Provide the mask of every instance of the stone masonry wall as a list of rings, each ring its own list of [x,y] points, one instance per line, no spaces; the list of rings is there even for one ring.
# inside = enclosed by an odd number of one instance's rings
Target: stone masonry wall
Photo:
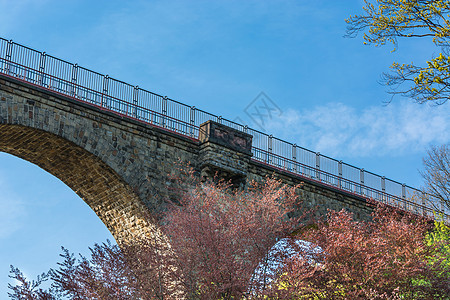
[[[344,208],[354,212],[356,219],[368,219],[372,208],[365,199],[277,169],[251,159],[250,149],[252,136],[215,122],[209,121],[202,125],[200,139],[189,138],[164,129],[120,117],[100,108],[89,106],[58,94],[0,75],[0,151],[9,153],[34,163],[60,179],[76,192],[95,212],[118,241],[129,241],[155,232],[154,219],[166,206],[164,199],[174,196],[169,193],[171,182],[168,174],[181,176],[176,165],[176,161],[189,162],[202,176],[213,176],[215,172],[243,188],[246,180],[262,180],[267,176],[273,175],[288,184],[304,183],[299,191],[304,207],[316,209],[316,214],[323,215],[330,209],[340,210]]]
[[[128,240],[145,233],[144,227],[148,225],[146,214],[150,212],[154,214],[164,208],[164,198],[169,196],[167,187],[170,183],[167,174],[177,172],[173,165],[178,160],[195,162],[198,155],[198,142],[173,133],[121,118],[107,112],[78,103],[64,97],[56,97],[41,89],[22,84],[13,80],[0,78],[0,151],[12,154],[34,163],[60,179],[76,192],[96,213],[105,224],[117,240]]]
[[[314,217],[325,216],[329,209],[338,210],[344,209],[353,212],[355,218],[358,219],[368,220],[372,211],[372,207],[363,197],[330,187],[319,182],[287,172],[251,159],[252,154],[246,146],[250,144],[252,139],[250,135],[212,121],[202,124],[203,133],[210,133],[207,137],[200,138],[201,143],[199,163],[200,167],[207,166],[211,176],[211,170],[222,170],[225,174],[225,179],[231,179],[233,183],[242,185],[243,182],[253,180],[261,182],[267,177],[273,176],[286,184],[293,185],[302,184],[298,192],[302,202],[297,209],[297,214],[301,214],[304,209],[314,211]],[[214,134],[217,130],[220,134]]]
[[[296,176],[284,171],[266,165],[256,161],[252,160],[249,166],[247,179],[262,182],[267,177],[273,176],[286,184],[291,185],[301,184],[299,191],[300,199],[302,202],[298,209],[299,215],[304,209],[314,211],[314,217],[325,217],[329,209],[337,211],[344,209],[354,214],[354,218],[358,220],[370,220],[370,215],[373,211],[373,206],[363,197],[335,189],[326,185],[316,182],[304,177]]]

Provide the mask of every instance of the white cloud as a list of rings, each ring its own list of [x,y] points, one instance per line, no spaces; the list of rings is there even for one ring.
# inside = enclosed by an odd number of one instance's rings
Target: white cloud
[[[266,127],[266,131],[272,133],[276,136],[322,153],[334,156],[360,156],[389,155],[396,156],[408,153],[418,153],[431,144],[442,144],[450,141],[450,104],[439,106],[420,105],[406,101],[392,103],[386,106],[373,106],[362,109],[358,109],[342,103],[330,103],[324,106],[319,106],[303,110],[288,109],[280,116],[271,120]]]

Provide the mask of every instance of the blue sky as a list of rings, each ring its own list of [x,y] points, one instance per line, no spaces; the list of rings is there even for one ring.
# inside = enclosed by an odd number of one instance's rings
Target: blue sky
[[[0,0],[0,36],[121,80],[144,88],[232,120],[237,118],[267,133],[406,184],[419,187],[422,183],[418,170],[429,145],[450,142],[450,104],[434,107],[412,103],[410,99],[396,97],[390,105],[383,105],[390,97],[379,83],[380,76],[394,60],[401,62],[421,62],[440,52],[428,40],[400,41],[399,50],[391,54],[392,46],[379,47],[364,46],[360,37],[355,39],[344,38],[347,16],[361,12],[362,0],[327,1],[323,0],[309,1],[150,1]],[[13,264],[32,276],[55,266],[61,244],[75,252],[86,253],[89,246],[112,237],[90,208],[59,180],[35,166],[0,152],[0,295],[5,295],[9,265]],[[266,118],[263,128],[259,128],[244,111],[261,92],[265,92],[282,112]]]

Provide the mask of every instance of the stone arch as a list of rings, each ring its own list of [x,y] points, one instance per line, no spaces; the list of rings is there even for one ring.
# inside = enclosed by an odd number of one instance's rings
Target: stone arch
[[[114,237],[117,242],[129,242],[148,235],[153,235],[156,228],[150,218],[149,212],[132,188],[109,166],[98,157],[72,142],[54,134],[35,128],[19,125],[0,124],[0,151],[19,157],[40,167],[61,180],[86,202],[102,221]]]

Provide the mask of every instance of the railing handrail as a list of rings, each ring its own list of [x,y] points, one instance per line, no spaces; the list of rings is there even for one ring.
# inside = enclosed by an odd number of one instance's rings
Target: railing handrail
[[[406,200],[406,190],[421,194],[420,190],[354,166],[341,161],[272,136],[260,131],[172,99],[127,83],[55,57],[0,37],[0,73],[46,89],[116,114],[159,127],[196,139],[200,124],[211,119],[219,121],[237,129],[245,131],[253,135],[252,151],[255,155],[254,159],[262,161],[256,157],[256,153],[263,153],[268,157],[284,161],[285,165],[289,163],[313,170],[324,176],[328,176],[348,183],[365,191],[371,191],[394,198],[400,202],[422,208],[428,211],[433,209],[426,206]],[[379,181],[381,189],[370,186],[364,181],[366,173]],[[321,163],[326,164],[330,169],[338,170],[339,174],[335,174],[322,169]],[[386,183],[391,184],[388,188],[393,191],[386,191]],[[401,191],[402,195],[394,193],[396,189]],[[17,73],[21,71],[25,72],[24,77]],[[49,71],[47,61],[53,68]],[[450,220],[450,216],[445,212],[446,217]],[[148,102],[139,104],[139,100]],[[273,162],[268,164],[277,167]],[[45,83],[49,78],[51,83]],[[357,182],[358,176],[361,182]],[[79,83],[78,79],[84,83]]]
[[[434,212],[436,210],[425,205],[408,200],[408,198],[404,199],[398,196],[375,189],[357,182],[352,181],[342,177],[337,176],[331,173],[321,170],[315,168],[292,160],[283,158],[285,160],[287,160],[294,164],[310,170],[314,173],[318,172],[322,175],[326,175],[339,181],[351,184],[355,189],[350,190],[332,185],[333,184],[328,184],[326,180],[319,180],[312,178],[306,178],[311,181],[330,186],[345,193],[352,194],[359,197],[370,198],[391,206],[414,213],[433,218],[435,217]],[[259,162],[275,168],[281,171],[291,173],[291,174],[303,177],[305,176],[296,172],[278,167],[261,160],[252,158]],[[447,224],[450,223],[449,215],[444,213],[443,216]],[[376,195],[380,195],[382,198],[377,198],[368,196],[369,192]],[[257,148],[253,150],[268,153],[267,151]],[[354,192],[357,188],[361,190],[361,193]],[[413,212],[411,209],[405,209],[404,207],[415,208]],[[275,157],[279,155],[270,154],[270,156]],[[418,189],[417,191],[421,193]]]
[[[408,199],[404,200],[401,198],[395,195],[390,194],[362,184],[342,177],[336,176],[336,175],[323,170],[320,170],[316,168],[309,166],[299,162],[294,161],[276,154],[270,153],[267,151],[259,148],[255,148],[255,150],[269,154],[273,157],[278,157],[291,163],[302,167],[307,168],[315,172],[319,172],[322,174],[350,183],[355,186],[358,187],[388,195],[389,195],[397,199],[404,201],[408,203],[427,208],[427,207],[417,203],[409,201]],[[420,190],[416,190],[417,192],[421,192]],[[360,197],[362,195],[356,194]],[[317,181],[317,180],[312,179],[312,180]],[[344,191],[346,190],[341,189]],[[295,172],[290,172],[293,173]]]
[[[163,115],[160,113],[145,107],[137,105],[134,105],[134,107],[145,110],[151,113],[165,117],[187,125],[191,126],[192,125],[190,124],[184,121],[167,115]],[[81,87],[84,89],[94,92],[99,92],[92,89],[76,84],[70,82],[47,73],[42,73],[42,74],[62,81],[70,84],[77,87]],[[116,114],[119,112],[94,104],[90,104],[90,105],[99,107],[103,110],[114,112]],[[117,100],[118,101],[122,101],[122,100],[118,98],[113,96],[107,95],[108,98]],[[68,95],[66,95],[57,91],[52,91],[53,93],[57,93],[66,96]],[[30,68],[28,68],[34,71],[38,72],[38,70]],[[26,67],[26,66],[18,64],[15,64],[22,67]],[[200,126],[193,125],[192,126],[193,126],[198,128]],[[0,61],[3,61],[2,57],[1,59],[0,57]],[[126,115],[125,116],[133,118],[130,116]],[[38,85],[33,84],[37,87]],[[144,89],[141,90],[145,91]],[[2,73],[1,70],[0,73]],[[128,101],[127,104],[129,104]]]

